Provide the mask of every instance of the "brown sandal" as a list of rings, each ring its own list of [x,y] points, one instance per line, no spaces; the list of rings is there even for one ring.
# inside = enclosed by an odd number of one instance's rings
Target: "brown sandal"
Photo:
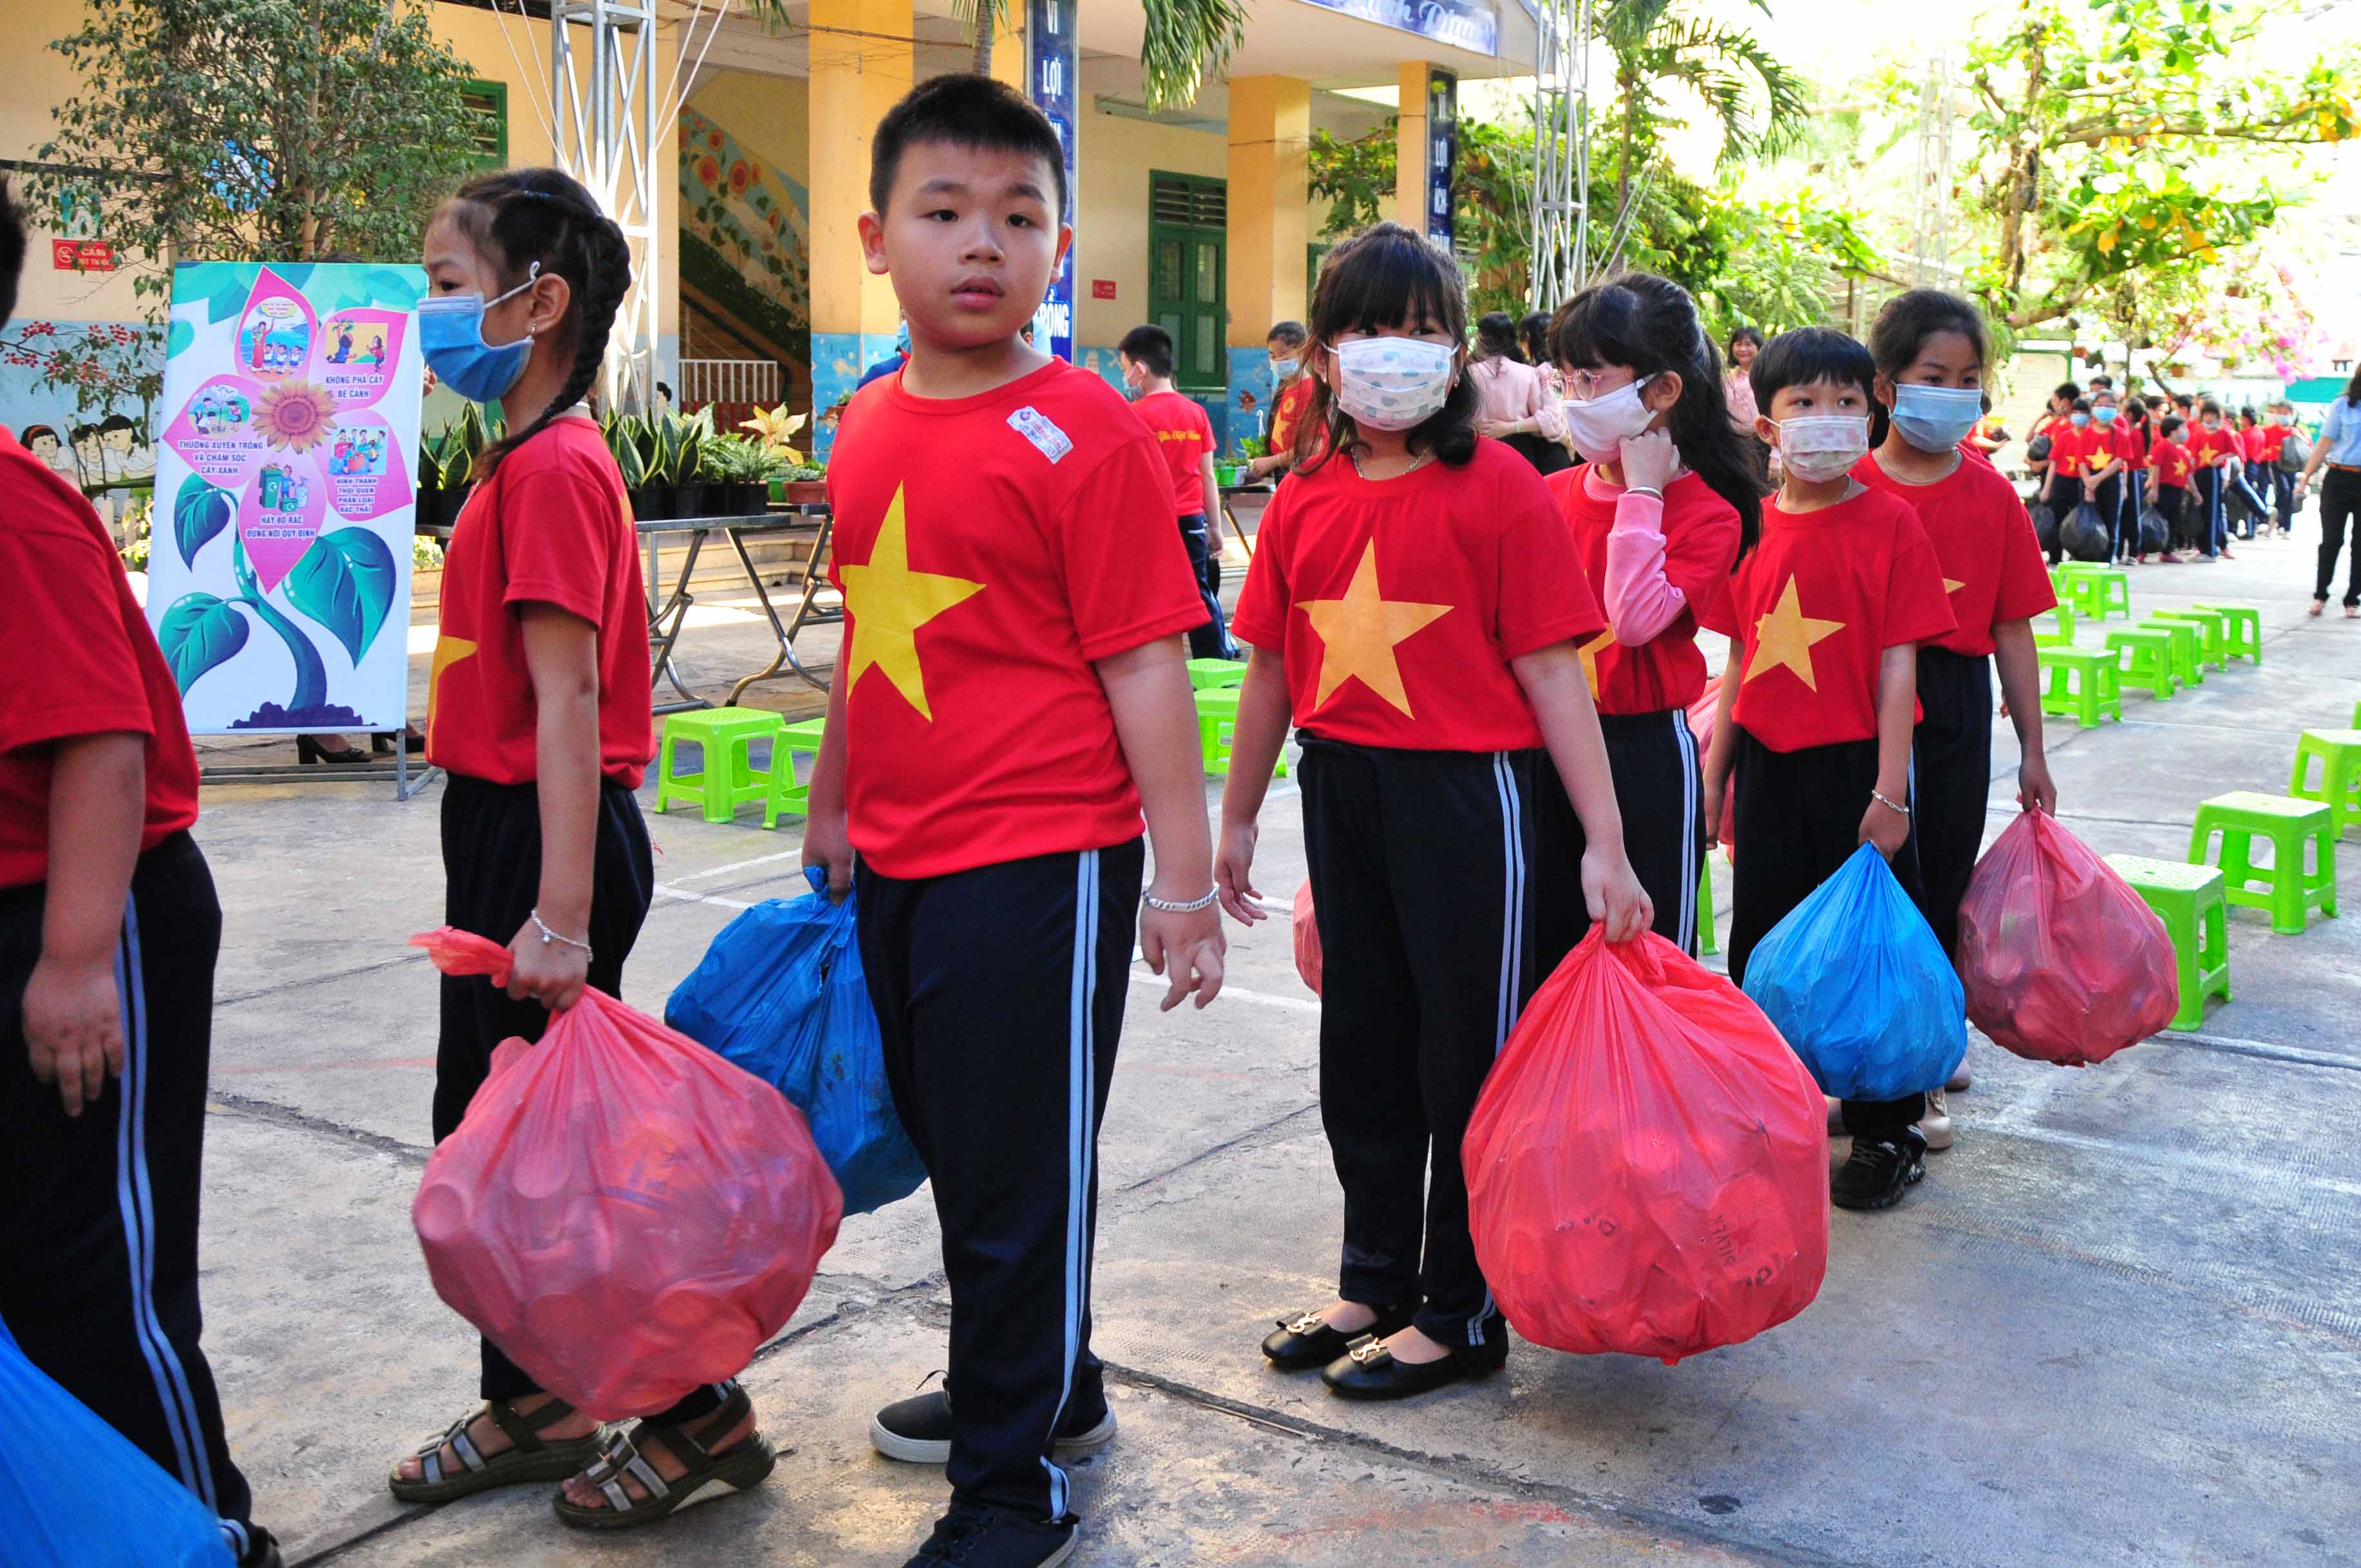
[[[520,1412],[511,1402],[489,1402],[483,1411],[464,1416],[417,1451],[423,1473],[416,1478],[402,1477],[398,1469],[389,1476],[390,1491],[401,1502],[442,1504],[501,1486],[565,1479],[598,1457],[609,1433],[603,1425],[577,1439],[544,1440],[540,1433],[577,1412],[567,1402],[554,1398],[530,1413]],[[512,1447],[487,1457],[478,1452],[467,1431],[478,1413],[488,1414],[511,1442]],[[445,1475],[439,1453],[447,1444],[464,1467],[457,1473]]]
[[[587,1508],[571,1502],[562,1489],[552,1498],[555,1514],[568,1526],[595,1530],[624,1530],[653,1524],[695,1504],[749,1489],[768,1476],[776,1464],[775,1450],[758,1431],[718,1453],[706,1447],[707,1440],[718,1440],[752,1416],[752,1407],[742,1387],[734,1383],[721,1406],[704,1419],[678,1424],[661,1424],[643,1420],[612,1435],[600,1457],[580,1475],[605,1496],[607,1507]],[[652,1432],[686,1468],[681,1475],[667,1481],[638,1450],[641,1437]],[[627,1476],[642,1490],[636,1497],[623,1483]]]

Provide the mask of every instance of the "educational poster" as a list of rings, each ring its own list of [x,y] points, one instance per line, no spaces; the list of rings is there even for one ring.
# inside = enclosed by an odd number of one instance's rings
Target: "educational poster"
[[[414,493],[410,455],[418,450],[423,362],[415,342],[414,309],[424,280],[419,268],[367,264],[189,263],[175,268],[150,549],[148,611],[194,733],[392,730],[405,723]]]

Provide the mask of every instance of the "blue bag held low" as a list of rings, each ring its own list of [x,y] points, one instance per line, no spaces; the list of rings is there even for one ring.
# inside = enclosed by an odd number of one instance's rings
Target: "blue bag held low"
[[[806,1116],[817,1146],[842,1189],[846,1215],[871,1212],[908,1195],[925,1180],[925,1169],[895,1111],[884,1070],[880,1029],[862,972],[851,893],[839,905],[828,899],[824,869],[805,871],[814,893],[798,900],[769,900],[741,913],[717,936],[697,966],[668,998],[665,1024],[779,1089]]]
[[[192,1495],[146,1454],[29,1362],[6,1328],[0,1322],[0,1429],[21,1437],[0,1447],[0,1519],[5,1538],[0,1558],[13,1568],[233,1568],[234,1559],[216,1519]]]
[[[1875,847],[1863,843],[1839,870],[1771,929],[1750,956],[1743,990],[1758,1003],[1828,1095],[1855,1101],[1891,1102],[1942,1086],[1963,1060],[1967,1047],[1963,986],[1920,911],[1911,901]]]

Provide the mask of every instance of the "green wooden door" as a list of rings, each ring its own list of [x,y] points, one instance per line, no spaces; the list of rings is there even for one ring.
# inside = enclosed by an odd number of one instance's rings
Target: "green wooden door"
[[[1226,397],[1228,373],[1226,347],[1226,187],[1224,180],[1150,171],[1150,268],[1148,319],[1170,332],[1176,345],[1176,384],[1183,392]]]

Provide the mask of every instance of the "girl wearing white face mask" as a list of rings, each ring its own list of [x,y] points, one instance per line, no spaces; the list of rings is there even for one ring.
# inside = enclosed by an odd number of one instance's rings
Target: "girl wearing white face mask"
[[[1475,433],[1476,394],[1464,377],[1465,286],[1451,258],[1402,225],[1379,224],[1329,255],[1312,303],[1310,365],[1319,382],[1308,418],[1326,435],[1267,508],[1232,631],[1254,650],[1239,699],[1214,875],[1224,908],[1246,924],[1265,919],[1252,879],[1258,813],[1290,718],[1298,727],[1307,858],[1325,963],[1321,1021],[1322,1114],[1346,1201],[1338,1298],[1283,1321],[1261,1352],[1281,1372],[1315,1369],[1339,1398],[1394,1399],[1499,1370],[1509,1354],[1506,1328],[1474,1255],[1459,1149],[1480,1088],[1521,1005],[1595,919],[1619,942],[1645,929],[1653,911],[1625,854],[1616,794],[1576,644],[1604,624],[1573,544],[1541,479],[1520,455]],[[1573,801],[1582,835],[1569,844],[1532,807],[1549,770]]]
[[[1712,599],[1759,532],[1764,482],[1754,433],[1736,430],[1691,298],[1678,285],[1652,274],[1630,274],[1579,292],[1562,308],[1553,326],[1553,351],[1570,395],[1565,415],[1588,464],[1547,479],[1606,609],[1609,629],[1584,649],[1623,815],[1628,852],[1656,909],[1656,933],[1694,953],[1700,926],[1714,916],[1699,896],[1703,855],[1721,804],[1702,795],[1700,750],[1686,713],[1704,693],[1707,663],[1697,645],[1697,611]]]
[[[1729,971],[1742,985],[1750,956],[1764,936],[1865,842],[1875,844],[1905,890],[1925,907],[1915,844],[1909,764],[1916,695],[1916,646],[1955,630],[1937,554],[1910,506],[1851,475],[1867,453],[1874,365],[1867,350],[1841,333],[1816,326],[1782,334],[1767,345],[1752,367],[1761,434],[1783,453],[1785,480],[1763,514],[1762,537],[1702,620],[1734,640],[1705,770],[1708,799],[1734,776],[1735,892]],[[1896,1102],[1845,1102],[1842,1113],[1854,1152],[1831,1184],[1834,1201],[1855,1210],[1890,1207],[1924,1174],[1923,1091]]]

